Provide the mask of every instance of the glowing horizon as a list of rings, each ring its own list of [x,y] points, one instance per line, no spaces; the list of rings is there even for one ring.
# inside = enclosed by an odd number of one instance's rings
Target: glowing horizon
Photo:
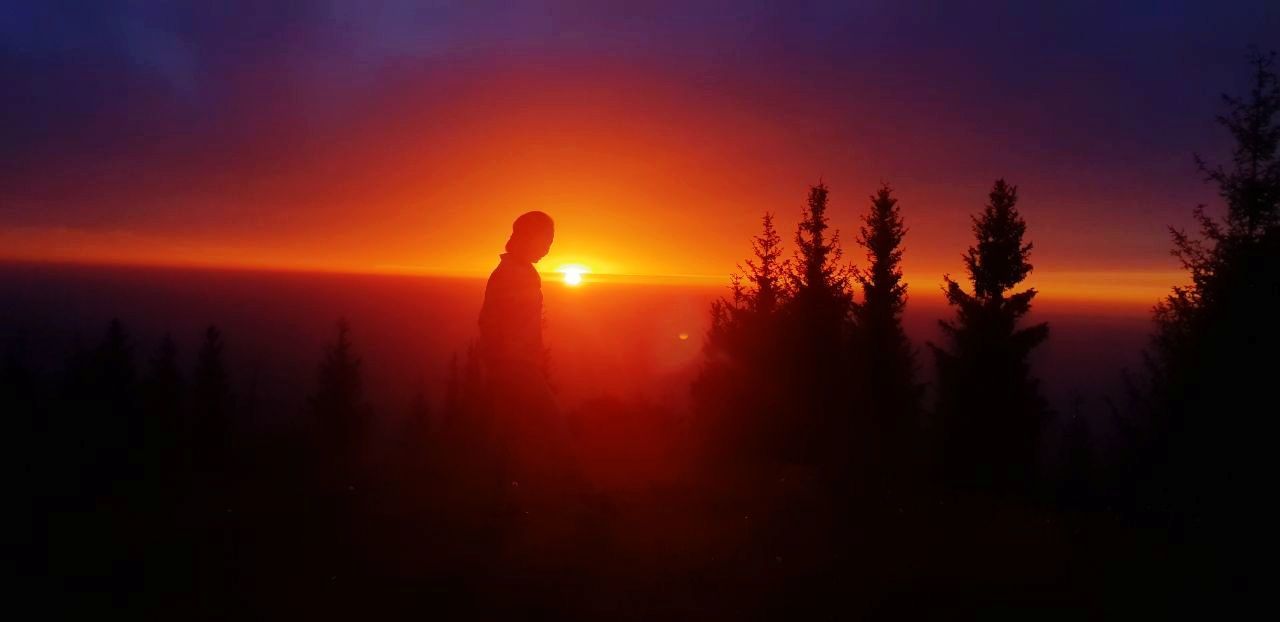
[[[352,32],[323,13],[292,16],[290,38],[246,41],[245,54],[225,55],[212,37],[187,40],[188,29],[142,7],[132,22],[152,34],[141,49],[113,22],[93,23],[84,47],[63,45],[62,18],[14,23],[16,93],[0,195],[0,258],[18,260],[481,275],[490,271],[518,213],[537,208],[554,216],[558,234],[546,267],[578,262],[605,276],[718,282],[746,258],[762,212],[772,211],[788,249],[808,186],[822,178],[831,189],[830,224],[841,232],[846,259],[862,260],[854,239],[869,196],[884,181],[894,186],[908,230],[903,266],[917,292],[933,289],[943,273],[961,274],[959,257],[972,242],[968,217],[981,209],[997,176],[1017,184],[1037,279],[1047,294],[1133,300],[1184,281],[1169,251],[1168,226],[1193,227],[1192,207],[1217,202],[1190,160],[1193,149],[1222,162],[1217,95],[1241,77],[1237,61],[1206,42],[1213,54],[1191,53],[1182,38],[1150,40],[1148,70],[1117,73],[1105,58],[1081,57],[1078,45],[1036,48],[1037,63],[1005,52],[1000,37],[975,37],[1000,22],[970,8],[924,26],[908,11],[886,8],[873,18],[855,7],[824,7],[820,23],[884,36],[869,47],[843,48],[772,12],[745,9],[741,19],[724,22],[720,11],[690,7],[689,21],[649,23],[662,47],[605,33],[630,32],[635,25],[608,14],[559,13],[583,39],[549,38],[530,14],[500,27],[482,18],[464,41],[401,40],[377,21]],[[1025,16],[1031,26],[1051,32],[1078,27],[1056,15]],[[1240,25],[1217,24],[1223,41],[1251,41]],[[940,53],[922,40],[965,42],[964,54]],[[1085,281],[1051,274],[1109,274],[1095,293]],[[1113,16],[1111,26],[1146,23],[1138,14]],[[231,19],[212,34],[232,37],[242,31]],[[459,8],[453,19],[484,16],[478,9]],[[87,57],[102,65],[91,77],[83,72]],[[1068,74],[1041,71],[1044,66],[1074,66]],[[1196,34],[1215,17],[1194,19]],[[1203,80],[1173,78],[1193,69]],[[1135,291],[1124,279],[1145,274]]]
[[[1038,302],[1053,299],[1081,303],[1136,305],[1150,306],[1163,299],[1175,285],[1185,285],[1189,277],[1181,271],[1135,270],[1058,271],[1035,270],[1019,288],[1034,287],[1040,292]],[[23,263],[135,268],[232,270],[396,275],[446,278],[485,279],[494,266],[470,270],[439,270],[424,266],[380,265],[287,264],[283,263],[111,260],[96,261],[79,258],[53,259],[0,256],[0,261]],[[632,272],[600,272],[578,263],[555,266],[541,262],[537,267],[542,277],[564,283],[567,268],[592,283],[662,285],[728,288],[730,274],[651,274]],[[912,301],[934,303],[941,301],[942,276],[949,273],[963,282],[963,268],[935,272],[914,272],[903,274]]]

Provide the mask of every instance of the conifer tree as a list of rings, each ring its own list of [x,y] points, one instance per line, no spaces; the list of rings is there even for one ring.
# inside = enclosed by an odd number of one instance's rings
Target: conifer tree
[[[938,393],[937,411],[945,431],[950,472],[970,482],[1004,488],[1025,484],[1033,468],[1038,439],[1046,409],[1028,360],[1031,351],[1049,336],[1045,322],[1020,328],[1019,323],[1029,311],[1036,290],[1011,291],[1033,270],[1028,258],[1033,245],[1024,241],[1026,226],[1016,207],[1018,190],[1001,179],[995,182],[984,211],[971,219],[977,244],[969,248],[964,258],[973,292],[969,293],[947,275],[944,290],[948,303],[956,308],[955,320],[940,320],[946,342],[945,347],[929,343],[937,363]]]
[[[853,305],[854,333],[851,351],[855,360],[854,369],[862,389],[857,405],[870,419],[868,442],[860,444],[864,447],[878,445],[880,458],[901,457],[916,426],[923,387],[915,381],[915,353],[902,325],[902,316],[907,300],[907,285],[902,280],[901,262],[903,251],[902,242],[907,231],[891,189],[886,183],[872,196],[870,209],[864,216],[857,241],[866,251],[867,269],[854,272],[854,278],[862,291],[862,301]]]
[[[193,431],[196,459],[202,466],[216,468],[225,464],[230,448],[232,430],[231,421],[231,392],[230,381],[224,357],[225,344],[220,330],[213,324],[206,328],[192,376],[191,399],[191,411],[194,418]]]
[[[145,385],[146,416],[145,429],[148,461],[154,465],[167,463],[184,449],[182,412],[183,382],[178,360],[176,343],[170,334],[165,333],[155,354],[150,358]]]
[[[156,352],[150,360],[147,381],[153,394],[153,398],[162,402],[172,410],[176,410],[176,403],[179,397],[182,380],[182,376],[178,362],[177,345],[171,334],[165,333]]]
[[[852,294],[850,287],[851,269],[843,263],[838,231],[831,231],[827,214],[829,192],[824,183],[811,187],[795,237],[797,248],[789,276],[794,292],[787,310],[787,373],[784,377],[792,410],[789,414],[793,434],[784,441],[791,458],[806,462],[829,464],[847,459],[852,432],[847,382],[849,368],[844,346],[849,335]]]
[[[95,365],[92,374],[93,391],[104,410],[96,426],[96,441],[104,444],[112,467],[135,469],[140,466],[143,441],[143,422],[139,411],[137,377],[132,340],[119,319],[111,319],[103,340],[97,348]]]
[[[339,452],[339,457],[349,457],[358,445],[368,425],[369,412],[363,394],[362,361],[357,355],[350,337],[350,325],[344,318],[337,322],[334,341],[327,346],[317,372],[317,388],[310,400],[311,409],[320,427],[322,437],[328,449]]]
[[[822,182],[811,188],[795,237],[797,246],[790,276],[801,312],[809,313],[818,312],[834,317],[837,321],[843,321],[851,298],[849,287],[850,270],[841,263],[843,252],[840,246],[838,231],[831,231],[827,214],[829,190]]]
[[[125,414],[133,408],[136,373],[132,343],[120,319],[112,319],[109,324],[104,340],[97,349],[97,363],[94,373],[95,381],[114,413]]]
[[[693,386],[694,402],[708,425],[707,433],[720,447],[738,457],[758,460],[776,458],[777,448],[773,444],[776,429],[783,424],[780,375],[786,363],[779,346],[782,342],[780,312],[790,301],[791,292],[788,280],[790,264],[783,256],[781,237],[775,229],[773,213],[765,212],[761,218],[761,232],[751,240],[752,257],[744,261],[730,278],[730,296],[712,302],[711,323],[704,346],[706,361]]]
[[[11,473],[25,472],[36,477],[22,478],[24,487],[19,494],[26,493],[35,499],[34,492],[43,485],[40,465],[54,458],[52,450],[56,447],[49,444],[46,432],[48,416],[39,374],[31,365],[27,355],[26,340],[21,336],[5,345],[3,359],[0,363],[0,412],[5,412],[10,419],[7,423],[8,428],[6,454],[10,462],[7,466]]]
[[[772,213],[767,212],[761,217],[762,232],[752,240],[752,250],[754,257],[745,261],[745,268],[740,267],[740,277],[749,283],[749,288],[737,291],[735,298],[744,303],[747,308],[756,313],[766,315],[774,313],[789,297],[785,276],[790,263],[782,257],[783,253],[781,238],[773,223],[774,217]]]
[[[1195,162],[1207,181],[1215,185],[1225,206],[1225,218],[1214,218],[1203,204],[1193,211],[1201,233],[1199,237],[1172,228],[1173,255],[1180,259],[1190,278],[1190,285],[1176,287],[1154,310],[1156,329],[1147,357],[1150,375],[1146,419],[1151,424],[1146,463],[1157,466],[1155,476],[1172,495],[1158,503],[1173,503],[1173,514],[1200,523],[1215,515],[1225,519],[1244,513],[1224,509],[1253,498],[1266,473],[1274,469],[1267,444],[1276,436],[1274,418],[1257,412],[1259,404],[1274,403],[1275,354],[1280,348],[1280,201],[1280,83],[1275,70],[1275,54],[1256,53],[1251,57],[1252,81],[1246,97],[1223,96],[1227,111],[1217,119],[1235,140],[1229,166],[1213,166],[1197,155]]]
[[[766,212],[762,217],[762,232],[751,240],[753,257],[740,264],[738,272],[730,276],[730,297],[714,301],[712,307],[712,322],[706,347],[712,356],[749,356],[751,347],[745,340],[760,336],[759,331],[765,327],[755,325],[769,320],[789,300],[790,292],[787,281],[789,262],[782,258],[781,239],[773,224],[773,214]]]

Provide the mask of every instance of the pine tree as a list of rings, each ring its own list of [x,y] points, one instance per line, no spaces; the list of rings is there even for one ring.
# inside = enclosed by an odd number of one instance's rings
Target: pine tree
[[[161,469],[177,455],[183,446],[183,430],[182,411],[183,381],[178,361],[176,344],[171,335],[165,333],[157,350],[150,360],[148,372],[145,382],[146,408],[146,440],[148,461]]]
[[[147,383],[151,388],[155,398],[163,402],[167,405],[175,405],[180,393],[182,377],[178,362],[177,346],[171,334],[166,333],[163,337],[154,356],[150,359]]]
[[[96,351],[96,363],[93,375],[96,393],[105,409],[105,419],[100,420],[99,439],[105,443],[112,466],[134,470],[141,467],[144,428],[138,402],[137,375],[132,341],[120,320],[114,319],[109,323],[106,335]]]
[[[852,294],[850,286],[851,269],[843,263],[838,231],[831,231],[827,214],[829,193],[824,183],[811,187],[795,237],[797,247],[790,277],[795,292],[787,311],[787,331],[791,350],[788,354],[790,373],[786,379],[792,405],[795,436],[788,441],[791,457],[805,462],[823,464],[835,469],[846,468],[834,463],[847,461],[851,450],[852,418],[847,410],[849,368],[844,346],[849,335]]]
[[[711,324],[704,347],[706,361],[693,386],[694,397],[704,421],[708,422],[707,435],[737,458],[757,459],[775,457],[778,449],[772,445],[778,427],[783,424],[779,376],[785,362],[779,349],[781,342],[780,312],[790,301],[791,291],[788,286],[789,262],[783,258],[781,239],[773,224],[774,214],[766,212],[761,218],[761,233],[752,239],[752,257],[740,264],[738,272],[730,276],[730,296],[712,302]]]
[[[52,458],[46,434],[48,417],[39,373],[32,366],[28,357],[25,337],[19,335],[16,339],[5,344],[3,360],[0,364],[0,411],[8,416],[6,435],[8,442],[5,451],[9,461],[8,472],[13,473],[25,472],[36,477],[23,477],[19,494],[28,493],[34,500],[36,491],[41,489],[44,483],[36,479],[44,474],[41,465]]]
[[[132,343],[120,319],[112,319],[109,324],[103,341],[97,350],[96,381],[103,394],[108,400],[113,412],[123,414],[133,409],[136,373]]]
[[[1151,381],[1146,401],[1151,429],[1146,450],[1157,479],[1171,495],[1158,503],[1173,503],[1173,515],[1204,524],[1214,516],[1224,519],[1255,512],[1227,510],[1254,498],[1265,474],[1274,469],[1267,444],[1275,437],[1274,417],[1257,416],[1258,404],[1273,403],[1274,357],[1280,343],[1280,205],[1280,82],[1275,71],[1275,55],[1253,54],[1251,88],[1244,99],[1223,95],[1228,112],[1217,119],[1235,140],[1230,167],[1212,166],[1197,155],[1195,162],[1207,181],[1215,185],[1226,207],[1225,219],[1213,218],[1202,204],[1193,211],[1201,232],[1198,238],[1173,228],[1173,254],[1181,260],[1192,284],[1175,288],[1154,310],[1156,329],[1147,357]]]
[[[206,328],[192,377],[191,410],[193,417],[193,432],[197,463],[206,468],[218,468],[224,465],[229,456],[232,431],[231,418],[231,390],[229,376],[224,358],[225,343],[220,330],[213,324]]]
[[[1023,241],[1027,226],[1017,209],[1017,188],[997,179],[984,212],[972,219],[977,245],[969,248],[964,258],[973,291],[967,292],[947,275],[944,290],[948,303],[957,309],[955,321],[940,320],[948,348],[929,343],[936,359],[939,391],[937,410],[946,431],[948,458],[953,475],[1001,488],[1025,484],[1033,468],[1038,439],[1046,408],[1030,371],[1029,354],[1049,336],[1047,323],[1018,327],[1020,321],[1029,311],[1036,289],[1011,292],[1033,269],[1028,260],[1032,245]]]
[[[902,316],[907,300],[907,285],[902,280],[901,260],[903,253],[902,242],[907,231],[891,189],[886,183],[871,198],[871,208],[864,216],[857,243],[866,249],[868,268],[853,273],[862,293],[862,301],[853,305],[854,331],[852,350],[861,393],[858,405],[870,419],[869,439],[860,445],[868,451],[875,451],[880,462],[903,458],[911,438],[915,436],[923,387],[915,381],[915,353],[902,325]]]
[[[338,460],[352,458],[367,429],[370,414],[363,395],[362,361],[356,354],[350,336],[350,326],[344,318],[337,322],[335,340],[327,346],[317,372],[317,389],[310,399],[310,406],[320,428],[321,437],[327,449],[337,452]]]
[[[791,294],[787,281],[789,262],[782,258],[781,239],[773,225],[773,214],[765,213],[762,217],[762,232],[751,241],[754,258],[746,260],[730,278],[730,297],[716,300],[712,305],[712,321],[705,348],[712,357],[726,356],[746,359],[759,355],[755,351],[760,344],[752,342],[767,328],[763,325],[773,320],[782,305],[788,302]]]
[[[802,217],[795,236],[797,247],[790,277],[794,287],[796,301],[809,313],[821,308],[822,312],[843,320],[851,297],[849,289],[850,270],[841,263],[843,252],[840,246],[838,231],[827,232],[830,227],[827,215],[829,190],[822,182],[810,189],[806,208],[802,212]]]
[[[740,278],[745,280],[750,284],[748,289],[735,288],[735,301],[756,314],[768,315],[774,313],[789,297],[785,276],[789,267],[789,262],[782,258],[783,252],[781,238],[773,224],[774,217],[772,213],[766,212],[761,217],[762,232],[752,240],[752,250],[754,258],[744,261],[745,267],[740,266],[739,270]]]

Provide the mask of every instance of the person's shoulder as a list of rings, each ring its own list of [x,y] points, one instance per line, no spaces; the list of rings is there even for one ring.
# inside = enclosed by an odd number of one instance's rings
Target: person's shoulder
[[[530,283],[540,285],[542,279],[532,264],[509,258],[507,255],[502,255],[500,262],[491,274],[489,279],[490,283],[500,282],[510,284],[521,284]]]

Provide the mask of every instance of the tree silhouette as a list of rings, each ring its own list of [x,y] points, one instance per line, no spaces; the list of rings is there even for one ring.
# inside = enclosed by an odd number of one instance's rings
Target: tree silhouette
[[[704,346],[705,364],[691,388],[699,411],[709,424],[707,434],[736,458],[777,457],[777,431],[788,422],[783,421],[783,395],[779,381],[787,362],[780,348],[782,344],[781,310],[790,302],[792,292],[787,279],[791,263],[784,259],[780,236],[774,227],[772,214],[767,212],[761,216],[762,232],[752,239],[752,258],[739,265],[739,271],[730,277],[730,296],[713,301],[711,309],[711,323]]]
[[[854,332],[851,351],[862,390],[858,405],[870,421],[864,432],[871,437],[858,445],[864,450],[876,452],[879,463],[902,458],[915,434],[923,388],[915,379],[915,353],[902,325],[902,314],[907,301],[907,285],[902,280],[901,260],[903,252],[902,243],[907,230],[903,223],[897,199],[892,196],[892,190],[886,183],[872,196],[870,209],[864,216],[857,241],[866,251],[868,267],[853,274],[862,292],[862,302],[853,304]]]
[[[206,328],[197,357],[195,369],[192,375],[191,411],[194,419],[192,430],[197,463],[204,468],[221,468],[229,457],[232,433],[231,416],[231,390],[229,376],[224,358],[225,343],[220,330],[213,324]]]
[[[1252,513],[1239,507],[1256,497],[1256,488],[1273,468],[1269,444],[1276,435],[1274,417],[1258,416],[1257,405],[1274,402],[1275,354],[1280,347],[1280,201],[1280,84],[1275,71],[1275,54],[1251,56],[1252,84],[1244,99],[1223,95],[1227,113],[1217,118],[1235,140],[1230,166],[1212,166],[1197,155],[1195,162],[1207,181],[1215,185],[1226,207],[1225,219],[1213,218],[1202,204],[1193,211],[1201,232],[1198,237],[1172,228],[1173,250],[1190,276],[1190,285],[1176,287],[1154,310],[1156,329],[1148,354],[1149,384],[1147,396],[1149,431],[1145,462],[1153,467],[1155,477],[1169,497],[1157,500],[1185,522],[1215,525]],[[1221,531],[1250,532],[1239,525]]]
[[[144,383],[146,439],[148,462],[161,470],[186,448],[183,439],[184,427],[182,407],[183,395],[183,380],[178,361],[177,346],[171,335],[166,332],[156,352],[149,361],[148,370]]]
[[[433,410],[423,382],[419,380],[410,400],[403,429],[400,449],[405,452],[405,464],[412,469],[425,465],[433,447],[433,441],[437,436]]]
[[[77,464],[85,475],[87,487],[100,492],[132,480],[141,467],[143,427],[138,406],[138,391],[132,341],[120,320],[114,318],[108,324],[102,340],[90,349],[77,337],[68,356],[57,406],[60,414],[48,423],[53,426],[65,426],[63,430],[51,431],[52,441],[60,446],[57,452],[66,452],[67,458]]]
[[[843,264],[838,232],[830,230],[827,213],[829,192],[824,183],[811,187],[795,237],[797,248],[789,276],[794,292],[787,310],[787,331],[790,348],[787,381],[794,407],[795,431],[799,434],[787,444],[792,457],[808,462],[825,462],[844,459],[850,448],[850,417],[843,406],[849,402],[847,387],[848,368],[843,345],[848,338],[852,295],[850,287],[851,269]]]
[[[349,322],[341,318],[337,323],[334,341],[327,346],[317,372],[317,387],[309,402],[311,411],[319,426],[323,449],[334,452],[334,458],[343,467],[350,467],[370,422],[370,413],[363,394],[362,360],[356,355],[351,339]]]
[[[850,299],[849,284],[850,272],[841,262],[843,252],[840,246],[838,231],[832,231],[828,237],[829,221],[827,215],[829,190],[822,182],[811,188],[795,237],[797,248],[790,276],[795,292],[795,298],[799,304],[823,309],[826,313],[835,317],[837,322],[843,320]]]
[[[0,362],[0,410],[10,418],[6,423],[7,441],[5,449],[10,473],[26,473],[37,476],[42,470],[37,466],[51,457],[45,449],[48,414],[45,410],[39,373],[31,366],[25,338],[20,337],[5,344],[3,358]],[[37,481],[35,477],[24,477],[21,484],[30,499],[43,482]]]
[[[1083,505],[1098,496],[1096,475],[1097,453],[1091,427],[1088,420],[1080,411],[1078,400],[1061,431],[1061,437],[1059,463],[1061,472],[1058,484],[1058,495],[1060,500],[1069,504]]]
[[[1035,288],[1010,293],[1033,269],[1028,259],[1032,245],[1023,241],[1026,225],[1016,208],[1017,189],[1003,180],[996,180],[983,213],[972,218],[977,245],[969,248],[964,258],[974,293],[969,293],[947,275],[944,290],[948,303],[957,309],[955,321],[940,321],[948,347],[929,344],[936,358],[938,385],[938,414],[946,431],[947,457],[952,474],[970,482],[999,488],[1025,484],[1034,464],[1036,445],[1046,409],[1035,379],[1030,375],[1029,353],[1049,336],[1046,323],[1019,328],[1018,323],[1029,311]]]
[[[109,324],[103,340],[96,350],[93,373],[94,391],[106,409],[98,423],[99,438],[106,443],[110,464],[109,471],[119,468],[131,475],[142,467],[144,425],[138,409],[138,396],[137,375],[132,341],[119,319],[112,319]]]
[[[762,315],[772,314],[777,310],[780,304],[786,302],[791,294],[787,286],[786,277],[791,263],[782,258],[783,252],[780,237],[773,223],[774,215],[766,211],[761,218],[762,232],[752,240],[753,259],[747,259],[744,263],[746,268],[739,266],[740,280],[745,279],[749,284],[748,288],[734,287],[734,302],[751,312]]]
[[[106,397],[113,413],[122,414],[129,412],[134,407],[136,374],[132,342],[119,319],[112,319],[109,324],[104,338],[96,352],[95,380]]]
[[[178,363],[177,346],[171,334],[166,333],[162,338],[161,342],[149,363],[148,374],[146,382],[153,401],[157,402],[157,407],[168,413],[177,413],[177,404],[181,396],[182,376]]]

